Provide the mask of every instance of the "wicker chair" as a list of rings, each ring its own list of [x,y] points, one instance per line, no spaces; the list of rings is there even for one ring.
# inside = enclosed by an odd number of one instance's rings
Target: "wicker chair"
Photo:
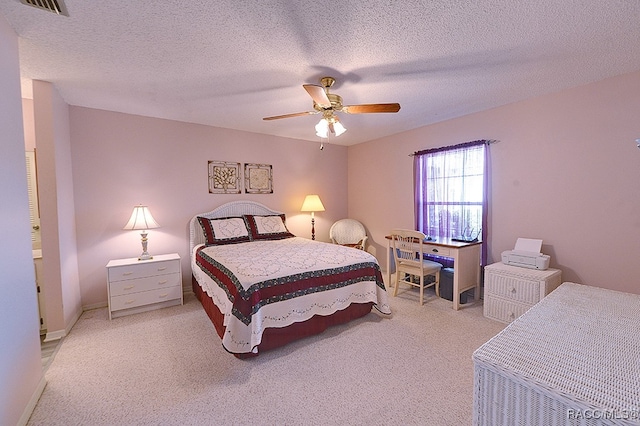
[[[330,237],[333,243],[353,247],[358,249],[365,250],[366,239],[368,238],[364,226],[358,221],[354,219],[341,219],[333,224],[330,229]]]
[[[424,300],[424,288],[434,286],[436,294],[439,296],[439,287],[441,264],[424,259],[424,242],[426,235],[419,231],[403,229],[395,229],[391,231],[391,239],[394,258],[396,269],[396,282],[393,294],[394,298],[397,294],[400,283],[404,283],[414,287],[420,287],[420,305],[422,305]],[[424,278],[428,275],[434,275],[434,281],[426,284]]]

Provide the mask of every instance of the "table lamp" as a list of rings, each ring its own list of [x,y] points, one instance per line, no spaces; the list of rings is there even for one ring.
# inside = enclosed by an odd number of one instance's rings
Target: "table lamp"
[[[315,240],[315,229],[314,225],[315,223],[314,216],[314,212],[319,211],[326,211],[318,195],[312,194],[314,195],[308,195],[306,196],[301,209],[302,212],[311,212],[312,237],[312,240]]]
[[[141,238],[143,253],[138,258],[138,260],[148,260],[153,258],[148,252],[147,247],[148,242],[147,237],[147,230],[160,227],[160,226],[153,218],[147,206],[139,205],[134,207],[131,217],[123,229],[128,230],[141,230]]]

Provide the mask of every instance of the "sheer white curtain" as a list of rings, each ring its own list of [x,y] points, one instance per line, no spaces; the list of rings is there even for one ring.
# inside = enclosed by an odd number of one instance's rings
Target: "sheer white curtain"
[[[479,140],[458,145],[421,151],[414,154],[415,211],[416,228],[432,238],[453,238],[467,240],[479,240],[483,242],[483,264],[486,264],[486,238],[488,210],[488,191],[489,173],[488,166],[489,141]]]

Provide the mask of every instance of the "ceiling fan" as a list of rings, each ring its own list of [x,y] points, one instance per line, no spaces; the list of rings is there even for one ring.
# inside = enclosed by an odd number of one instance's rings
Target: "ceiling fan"
[[[395,113],[399,111],[400,107],[399,103],[381,103],[375,104],[343,105],[341,96],[328,91],[334,84],[336,80],[332,77],[324,77],[320,79],[321,85],[309,84],[304,84],[303,86],[313,100],[313,111],[300,112],[263,118],[263,120],[272,120],[317,114],[322,113],[323,117],[316,127],[317,135],[324,138],[328,137],[329,132],[338,136],[346,130],[335,113],[340,112],[352,114],[377,113]]]

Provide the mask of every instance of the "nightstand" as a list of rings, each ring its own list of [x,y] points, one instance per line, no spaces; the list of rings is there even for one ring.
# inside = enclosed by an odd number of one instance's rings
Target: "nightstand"
[[[484,279],[484,316],[505,323],[510,323],[529,309],[561,284],[561,271],[557,269],[538,270],[506,265],[500,262],[485,266]]]
[[[134,258],[112,260],[107,264],[108,288],[108,303],[109,319],[125,315],[132,314],[175,305],[183,304],[182,278],[180,256],[176,254],[156,255],[151,259],[142,261]]]

